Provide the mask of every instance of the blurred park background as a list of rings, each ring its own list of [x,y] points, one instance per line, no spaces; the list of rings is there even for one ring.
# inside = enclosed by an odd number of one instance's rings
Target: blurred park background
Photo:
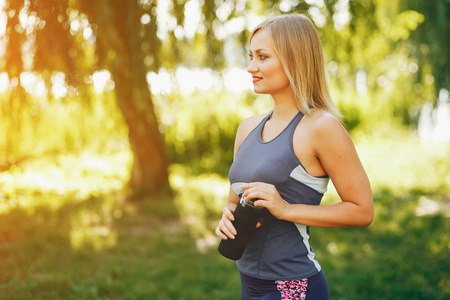
[[[0,0],[0,299],[240,299],[240,280],[234,264],[217,253],[218,240],[213,232],[227,198],[228,189],[227,172],[231,163],[235,131],[241,119],[270,110],[271,99],[251,92],[251,78],[246,72],[248,38],[252,28],[268,16],[292,12],[304,12],[313,20],[321,36],[332,97],[345,116],[343,121],[353,139],[372,184],[376,211],[373,224],[369,228],[312,229],[312,244],[330,283],[331,299],[450,299],[450,271],[450,127],[449,74],[450,0],[144,0]],[[340,201],[331,183],[323,202],[327,204]]]

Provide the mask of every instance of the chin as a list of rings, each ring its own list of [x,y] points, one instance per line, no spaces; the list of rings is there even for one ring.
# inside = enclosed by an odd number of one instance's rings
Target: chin
[[[263,89],[255,87],[253,89],[255,93],[260,94],[266,94],[266,93]]]

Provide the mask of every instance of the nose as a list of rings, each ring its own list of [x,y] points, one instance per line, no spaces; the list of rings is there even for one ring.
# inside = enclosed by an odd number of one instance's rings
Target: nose
[[[258,68],[255,63],[255,60],[250,60],[250,62],[247,67],[247,72],[252,73],[256,73],[258,70]]]

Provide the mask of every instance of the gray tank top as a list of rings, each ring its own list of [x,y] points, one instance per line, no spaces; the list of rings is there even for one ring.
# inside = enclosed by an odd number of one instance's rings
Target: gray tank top
[[[308,174],[296,156],[293,149],[293,133],[303,115],[300,111],[279,135],[270,141],[264,142],[261,137],[263,128],[270,115],[266,116],[261,122],[245,139],[240,146],[236,154],[235,159],[230,168],[229,177],[233,191],[239,196],[244,192],[240,185],[249,182],[265,182],[275,186],[283,199],[288,203],[297,204],[319,205],[329,182],[328,176],[320,177],[314,177]],[[264,209],[260,221],[262,225],[254,231],[241,259],[236,262],[240,272],[256,278],[274,280],[293,280],[311,276],[319,272],[321,268],[310,245],[310,234],[309,227],[275,218],[268,210]]]

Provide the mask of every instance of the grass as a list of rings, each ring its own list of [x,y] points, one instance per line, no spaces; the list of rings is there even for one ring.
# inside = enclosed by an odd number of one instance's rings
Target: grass
[[[239,292],[238,288],[239,282],[238,274],[234,270],[234,265],[219,256],[213,248],[203,252],[198,251],[196,244],[188,229],[180,220],[173,202],[153,203],[118,204],[115,195],[108,198],[91,198],[76,204],[68,204],[58,209],[57,213],[46,208],[38,208],[32,215],[17,207],[0,219],[1,270],[0,299],[237,299]],[[72,233],[74,229],[74,220],[83,219],[89,219],[89,213],[101,211],[107,201],[112,201],[123,210],[123,214],[108,221],[108,213],[104,213],[100,218],[85,222],[85,238],[83,243],[74,244]],[[93,229],[105,226],[109,228],[108,234],[102,234]],[[107,236],[114,236],[113,242],[109,241]]]
[[[0,299],[240,299],[240,281],[234,263],[220,256],[216,249],[218,242],[213,233],[228,191],[227,179],[216,175],[193,176],[187,167],[172,165],[170,181],[176,192],[174,199],[142,199],[138,202],[127,202],[120,186],[127,179],[122,168],[108,169],[102,160],[114,160],[115,166],[126,165],[124,156],[98,157],[84,155],[82,161],[98,163],[72,164],[74,168],[65,169],[61,159],[57,159],[60,170],[55,164],[31,163],[28,168],[17,169],[0,174],[0,283]],[[372,183],[376,212],[374,223],[369,228],[352,228],[332,229],[312,228],[312,245],[329,281],[332,299],[344,300],[399,299],[449,299],[450,231],[449,212],[443,209],[427,214],[417,214],[423,198],[438,204],[448,203],[449,180],[448,144],[425,146],[412,139],[389,141],[372,139],[360,142],[357,147]],[[39,179],[29,175],[37,171],[46,178],[47,184],[39,187]],[[337,201],[336,193],[332,187],[324,202],[329,203]],[[81,196],[76,186],[65,184],[74,180],[87,191]],[[58,184],[51,184],[50,174],[62,174],[55,177]],[[65,157],[64,161],[74,162],[73,158]]]

